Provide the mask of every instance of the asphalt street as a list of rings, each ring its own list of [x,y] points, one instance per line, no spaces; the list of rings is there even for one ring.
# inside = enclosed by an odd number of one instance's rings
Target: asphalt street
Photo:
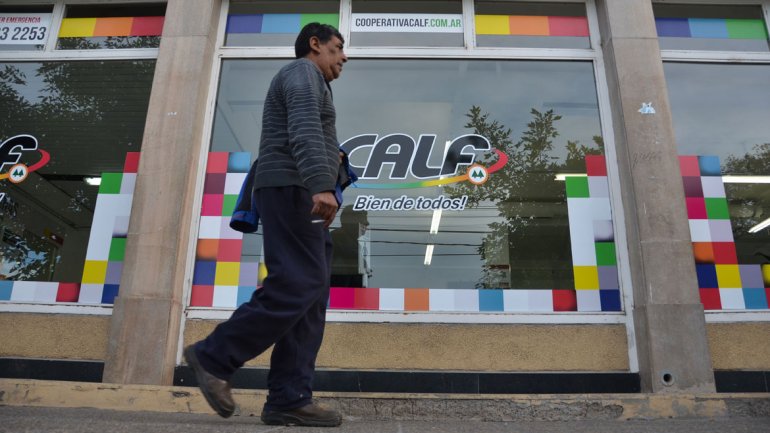
[[[346,419],[340,428],[310,428],[265,426],[255,417],[235,417],[223,419],[213,415],[147,412],[128,412],[91,409],[51,408],[0,406],[0,432],[31,433],[75,432],[80,433],[198,433],[265,433],[269,432],[326,433],[532,433],[686,433],[770,433],[770,418],[673,419],[620,421],[587,420],[542,422],[530,422],[418,421],[367,421]]]

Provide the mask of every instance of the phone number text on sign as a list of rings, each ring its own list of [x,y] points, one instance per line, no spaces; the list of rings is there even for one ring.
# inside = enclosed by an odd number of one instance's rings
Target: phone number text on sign
[[[0,44],[32,44],[39,45],[44,43],[48,35],[51,19],[51,14],[32,14],[11,13],[7,14],[0,14]]]

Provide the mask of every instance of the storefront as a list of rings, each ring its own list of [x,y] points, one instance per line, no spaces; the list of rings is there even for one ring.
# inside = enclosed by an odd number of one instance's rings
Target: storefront
[[[374,0],[266,1],[207,1],[199,10],[179,1],[0,1],[0,210],[2,225],[0,285],[1,361],[35,377],[25,359],[72,360],[70,365],[105,366],[105,381],[185,384],[190,372],[179,366],[181,345],[201,337],[251,295],[269,270],[262,264],[261,231],[245,235],[228,227],[240,186],[257,154],[264,94],[274,73],[293,57],[294,38],[304,23],[318,21],[337,26],[346,39],[347,62],[342,77],[333,83],[338,135],[360,179],[344,196],[345,202],[332,228],[335,249],[326,341],[318,362],[322,389],[351,390],[342,378],[355,376],[360,390],[438,392],[619,392],[698,387],[716,372],[718,390],[736,390],[726,383],[740,369],[747,382],[770,372],[770,194],[770,45],[770,1],[635,2],[625,12],[601,1],[420,1]],[[128,372],[138,355],[163,365],[150,374]],[[268,359],[265,354],[252,363],[248,383],[257,385]],[[704,375],[685,373],[688,355],[704,366]],[[676,331],[668,323],[679,315],[685,323]],[[417,370],[426,381],[409,382]]]

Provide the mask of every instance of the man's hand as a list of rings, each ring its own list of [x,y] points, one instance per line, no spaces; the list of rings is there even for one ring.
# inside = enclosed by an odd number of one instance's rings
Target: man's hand
[[[311,212],[313,216],[324,220],[324,227],[328,228],[334,220],[338,206],[336,199],[333,193],[328,191],[312,195],[313,205]]]

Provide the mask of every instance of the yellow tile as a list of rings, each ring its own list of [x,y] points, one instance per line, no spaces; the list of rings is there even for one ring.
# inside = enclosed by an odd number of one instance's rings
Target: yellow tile
[[[240,262],[217,262],[215,278],[215,285],[232,286],[238,286],[239,280]]]
[[[82,283],[87,284],[104,284],[106,279],[106,275],[108,263],[107,261],[86,261],[84,266],[82,279]]]
[[[92,37],[93,35],[96,24],[96,18],[67,18],[62,20],[62,23],[59,35],[60,38],[67,37]]]
[[[509,35],[509,17],[505,15],[476,15],[475,18],[476,34],[481,35]]]
[[[716,269],[718,284],[720,288],[742,288],[739,266],[737,265],[715,265]]]
[[[599,283],[598,268],[595,266],[573,266],[575,285],[575,290],[599,290]]]
[[[260,261],[259,265],[258,276],[258,284],[260,284],[261,285],[268,274],[268,271],[265,263]]]
[[[770,264],[763,264],[762,267],[763,278],[765,286],[766,287],[770,287]]]

